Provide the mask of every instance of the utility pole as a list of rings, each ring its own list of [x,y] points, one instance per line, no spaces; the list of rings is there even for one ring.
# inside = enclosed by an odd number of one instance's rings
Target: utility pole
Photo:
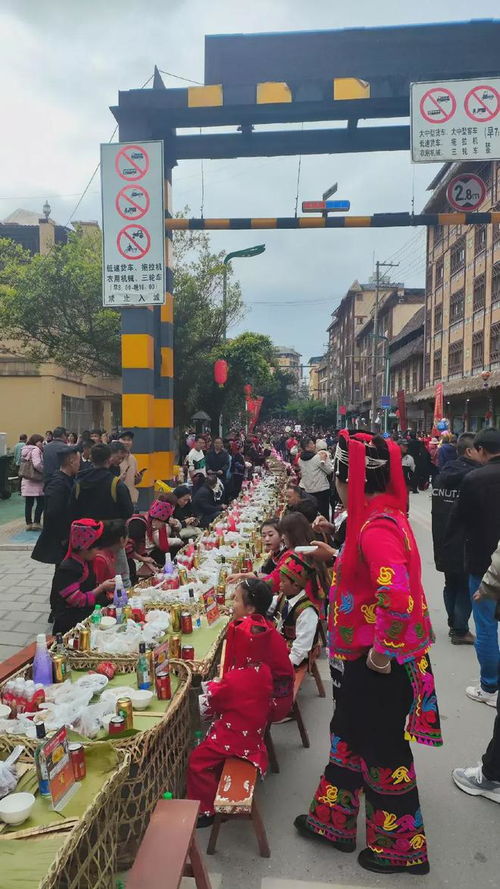
[[[389,268],[398,266],[400,263],[382,262],[377,260],[376,265],[376,291],[374,311],[374,327],[372,339],[372,362],[371,385],[371,426],[374,430],[375,422],[375,418],[377,407],[377,394],[376,390],[377,378],[377,353],[378,331],[378,318],[380,290],[380,268],[383,267]]]

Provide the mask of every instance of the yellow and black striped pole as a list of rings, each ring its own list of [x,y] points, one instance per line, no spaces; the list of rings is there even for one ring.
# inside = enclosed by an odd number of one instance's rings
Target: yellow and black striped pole
[[[500,223],[500,212],[435,213],[413,214],[403,212],[401,213],[382,213],[369,216],[319,216],[293,217],[209,218],[166,218],[165,223],[167,231],[182,230],[248,230],[279,229],[284,230],[337,228],[369,228],[433,226],[440,225],[444,226]]]

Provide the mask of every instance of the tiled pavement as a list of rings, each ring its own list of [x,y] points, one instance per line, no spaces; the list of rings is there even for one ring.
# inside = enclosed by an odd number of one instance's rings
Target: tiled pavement
[[[48,628],[47,621],[49,614],[49,599],[50,587],[54,569],[52,565],[46,565],[33,561],[30,557],[30,551],[2,550],[0,554],[0,661],[10,656],[34,640],[37,632],[46,632]]]

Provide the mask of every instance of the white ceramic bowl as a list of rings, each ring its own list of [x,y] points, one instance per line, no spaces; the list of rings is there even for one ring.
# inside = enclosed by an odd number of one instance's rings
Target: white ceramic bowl
[[[0,704],[0,718],[5,718],[5,719],[9,718],[9,717],[11,713],[11,707],[5,704]]]
[[[101,619],[100,625],[101,629],[106,630],[116,625],[117,622],[115,617],[105,615]]]
[[[133,709],[136,710],[145,710],[149,705],[153,697],[153,692],[149,690],[137,689],[131,689],[129,695],[132,701]]]
[[[4,797],[0,802],[0,819],[8,824],[17,825],[25,821],[30,815],[35,803],[35,797],[32,793],[23,792],[21,793],[11,793]]]

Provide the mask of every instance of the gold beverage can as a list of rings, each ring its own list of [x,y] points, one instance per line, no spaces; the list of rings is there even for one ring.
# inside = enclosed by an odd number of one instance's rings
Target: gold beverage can
[[[188,574],[187,569],[183,566],[179,566],[178,569],[178,574],[179,584],[182,585],[186,585],[188,582]]]
[[[80,629],[79,636],[79,651],[88,651],[90,648],[90,630],[84,627]]]
[[[65,655],[57,654],[52,655],[53,669],[53,675],[55,683],[60,683],[65,681],[67,673],[66,659]]]
[[[133,618],[133,612],[132,607],[128,604],[124,607],[123,611],[123,615],[125,620],[128,620]]]
[[[171,628],[174,633],[181,633],[181,605],[176,604],[171,606],[170,614],[171,620]]]
[[[176,634],[170,637],[170,644],[169,649],[170,653],[170,657],[178,659],[181,658],[182,640],[181,635]]]
[[[133,729],[133,711],[132,700],[128,697],[122,697],[117,700],[116,705],[116,714],[123,717],[125,721],[125,729]]]

